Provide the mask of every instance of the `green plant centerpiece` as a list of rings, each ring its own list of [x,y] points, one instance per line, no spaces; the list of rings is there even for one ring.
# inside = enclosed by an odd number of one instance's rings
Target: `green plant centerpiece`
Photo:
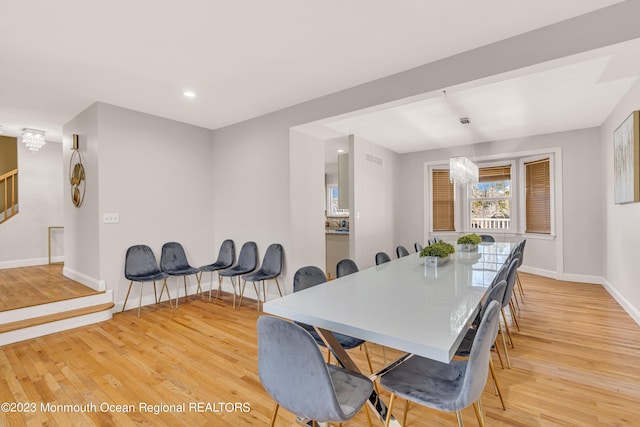
[[[464,252],[468,252],[477,249],[478,244],[482,243],[482,238],[476,234],[474,233],[462,236],[458,238],[457,242],[460,246],[460,250]]]
[[[452,254],[455,253],[455,247],[451,244],[443,241],[439,241],[425,247],[420,251],[419,256],[425,258],[425,265],[430,266],[434,266],[441,265],[447,262]]]

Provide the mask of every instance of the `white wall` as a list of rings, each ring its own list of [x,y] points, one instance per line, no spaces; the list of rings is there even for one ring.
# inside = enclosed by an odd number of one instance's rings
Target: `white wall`
[[[635,84],[605,122],[600,129],[601,159],[603,173],[599,176],[603,182],[605,195],[602,200],[604,207],[605,222],[603,255],[605,261],[604,270],[605,284],[609,290],[634,318],[640,324],[640,288],[637,281],[640,276],[640,268],[638,244],[640,240],[640,203],[618,205],[614,203],[613,189],[613,132],[632,111],[640,109],[640,81]]]
[[[99,260],[98,271],[85,271],[83,262],[70,266],[96,281],[105,281],[107,289],[113,290],[115,303],[122,304],[129,284],[124,277],[124,258],[128,247],[137,244],[145,244],[151,247],[159,260],[162,246],[167,241],[176,241],[182,244],[190,264],[197,266],[213,262],[219,249],[214,243],[213,194],[206,185],[213,181],[210,163],[212,152],[211,131],[201,128],[97,102],[89,110],[96,121],[95,152],[99,154],[97,164],[92,155],[93,150],[83,158],[89,179],[94,179],[100,183],[100,193],[91,195],[91,189],[87,187],[87,198],[80,208],[74,208],[69,200],[67,226],[78,236],[86,232],[97,233],[96,248],[93,242],[70,243],[75,253],[89,252]],[[83,113],[64,128],[65,142],[72,133],[79,133],[81,152],[87,138],[80,129]],[[119,224],[102,224],[103,213],[119,213]],[[153,291],[148,285],[145,290],[145,302],[153,301]],[[74,225],[73,218],[83,215],[86,221]],[[169,280],[171,293],[175,293],[175,277]],[[189,280],[192,285],[196,283],[193,277]],[[85,248],[86,243],[92,244],[90,249]]]
[[[402,243],[395,241],[394,230],[394,224],[402,219],[394,217],[394,207],[396,203],[394,188],[397,154],[355,135],[353,139],[352,159],[353,169],[353,207],[351,213],[351,231],[354,260],[361,270],[375,265],[375,253],[382,251],[387,252],[391,258],[395,258],[395,246]],[[382,160],[382,164],[375,163],[366,159],[367,153]]]
[[[79,134],[79,150],[84,167],[86,179],[86,188],[84,198],[80,209],[74,206],[69,196],[63,198],[64,223],[65,231],[65,259],[64,274],[69,277],[97,290],[103,290],[104,286],[100,276],[100,242],[98,217],[99,213],[99,193],[102,183],[99,182],[99,146],[98,123],[98,104],[95,103],[79,114],[68,123],[63,126],[63,167],[67,174],[72,153],[72,134]],[[64,195],[70,195],[70,180],[64,179]]]
[[[554,277],[591,282],[599,282],[603,271],[603,254],[602,250],[604,221],[600,205],[604,192],[600,176],[602,168],[598,128],[587,129],[522,138],[453,148],[412,153],[400,156],[398,170],[396,216],[404,219],[396,221],[397,240],[408,243],[421,238],[427,240],[429,230],[425,229],[425,203],[426,191],[424,181],[425,163],[436,162],[447,163],[449,157],[472,153],[477,158],[510,155],[560,147],[562,156],[561,171],[561,183],[562,205],[557,207],[562,217],[558,218],[557,238],[553,241],[536,239],[533,235],[528,237],[524,264],[535,272]],[[522,236],[506,237],[506,240],[519,240]]]
[[[34,153],[30,151],[18,139],[18,174],[19,214],[8,221],[0,225],[0,268],[8,268],[44,264],[48,263],[48,226],[63,226],[63,209],[62,205],[63,191],[62,144],[48,141],[39,151]],[[54,232],[54,243],[59,241],[58,247],[52,247],[52,253],[60,255],[64,253],[58,232]]]

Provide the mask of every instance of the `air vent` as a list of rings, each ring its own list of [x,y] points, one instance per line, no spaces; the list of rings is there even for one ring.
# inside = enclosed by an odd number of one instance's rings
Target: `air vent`
[[[470,121],[468,117],[461,117],[459,120],[461,124],[469,124],[470,122]]]
[[[383,159],[374,155],[370,153],[366,153],[366,160],[381,166],[383,165]]]

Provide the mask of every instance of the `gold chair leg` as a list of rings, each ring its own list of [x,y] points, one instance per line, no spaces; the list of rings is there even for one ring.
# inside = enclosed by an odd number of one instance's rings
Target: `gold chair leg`
[[[154,279],[153,283],[154,287],[154,291],[155,303],[158,304],[157,289],[156,285],[156,281]]]
[[[505,356],[507,363],[507,368],[511,368],[510,360],[508,352],[507,345],[505,337],[505,333],[503,329],[501,324],[499,324],[499,331],[502,338],[504,353],[505,351]]]
[[[406,426],[407,424],[407,417],[409,409],[410,403],[410,401],[406,399],[405,404],[403,417],[402,426]]]
[[[520,331],[519,325],[517,319],[515,308],[512,302],[510,302],[510,308],[511,314],[518,331]]]
[[[278,280],[276,276],[275,280],[279,293],[280,297],[282,297],[283,296]]]
[[[494,346],[500,362],[501,364],[501,368],[504,369],[504,365],[500,351],[498,346],[497,337],[496,340],[494,342]]]
[[[276,419],[278,411],[280,405],[277,403],[276,402],[275,407],[272,416],[270,424],[270,427],[273,427],[275,424]]]
[[[480,427],[484,427],[484,420],[483,418],[480,400],[479,398],[478,401],[474,402],[473,405],[476,416]]]
[[[161,288],[161,292],[158,301],[161,302],[162,297],[165,289],[166,289],[168,297],[168,301],[170,304],[170,308],[172,308],[172,304],[168,286],[167,284],[167,280],[165,277],[163,280],[163,284]]]
[[[388,408],[387,409],[387,416],[385,422],[385,427],[389,427],[390,422],[392,414],[392,408],[396,398],[396,395],[393,393],[392,392]]]
[[[463,421],[462,414],[460,410],[456,411],[458,425],[459,427],[463,427]]]
[[[143,292],[143,283],[141,283],[140,286],[139,304],[138,311],[138,318],[140,318],[141,308],[141,304]]]
[[[187,285],[186,276],[183,276],[184,287],[185,293],[185,304],[187,301],[187,297],[188,293],[187,292]]]
[[[504,313],[504,308],[502,308],[501,311],[504,322],[505,329],[507,333],[508,338],[512,348],[515,348],[513,342],[512,338],[508,324],[505,312]]]
[[[134,281],[130,281],[130,285],[127,293],[125,299],[122,310],[123,313],[125,310],[126,304],[130,293],[133,282]]]
[[[506,407],[496,375],[494,366],[492,361],[490,359],[489,364],[489,366],[491,374],[493,378],[494,384],[502,406],[503,410],[506,410]]]
[[[367,344],[365,341],[362,345],[364,348],[366,358],[370,369],[370,373],[372,374],[374,373],[371,362],[370,357],[368,350]]]
[[[518,286],[518,289],[520,293],[522,301],[524,302],[524,292],[523,288],[519,275],[519,274],[516,270],[516,282]]]
[[[369,427],[373,427],[372,424],[372,422],[368,407],[368,402],[365,402],[364,407]]]

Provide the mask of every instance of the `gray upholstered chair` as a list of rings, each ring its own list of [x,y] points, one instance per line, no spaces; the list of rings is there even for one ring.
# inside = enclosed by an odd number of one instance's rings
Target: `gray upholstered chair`
[[[209,292],[209,301],[211,301],[211,296],[213,284],[213,272],[231,267],[235,261],[235,245],[233,240],[228,239],[223,241],[220,248],[217,259],[214,263],[200,267],[200,278],[204,272],[211,272],[211,280]],[[219,284],[217,298],[219,297],[221,276],[218,276],[218,280]]]
[[[507,282],[503,280],[492,286],[488,291],[480,308],[480,318],[481,320],[491,301],[496,301],[501,305],[506,288]],[[456,351],[455,355],[459,357],[468,358],[470,354],[472,346],[477,334],[479,323],[469,328],[462,342]],[[500,399],[503,409],[506,410],[506,406],[501,392],[492,361],[490,358],[489,365],[490,371],[495,385],[496,391]],[[498,355],[500,356],[497,340],[494,342],[494,346]],[[504,334],[502,334],[503,338],[504,341]],[[499,323],[499,330],[501,328]]]
[[[414,245],[415,252],[418,253],[423,249],[423,245],[417,242],[415,242]]]
[[[352,260],[347,258],[342,260],[337,263],[336,267],[337,277],[339,278],[359,271],[356,263]]]
[[[522,265],[523,264],[524,252],[526,243],[526,239],[524,239],[519,243],[517,251],[520,253],[519,259],[518,270]],[[518,271],[516,274],[516,282],[518,286],[519,292],[523,301],[524,301],[524,292],[521,281],[519,275]]]
[[[124,312],[133,283],[138,281],[141,285],[138,312],[138,317],[140,317],[142,294],[142,287],[144,282],[153,282],[155,302],[158,303],[156,281],[163,280],[163,284],[161,290],[162,297],[162,291],[166,288],[170,306],[171,301],[166,281],[168,274],[160,270],[151,248],[145,245],[135,245],[128,248],[125,258],[125,265],[124,274],[126,279],[130,280],[130,284],[125,299],[122,310]]]
[[[344,422],[350,420],[365,406],[370,426],[371,422],[365,405],[373,390],[373,382],[361,374],[332,365],[326,364],[313,338],[301,327],[285,320],[269,316],[261,316],[257,321],[258,341],[258,371],[260,380],[264,388],[276,402],[270,425],[274,426],[278,410],[281,406],[300,417],[321,422]]]
[[[478,236],[481,237],[482,241],[483,242],[488,243],[495,242],[495,238],[493,236],[489,235],[482,234]]]
[[[283,260],[283,249],[282,245],[276,243],[269,246],[265,253],[261,267],[258,270],[243,276],[243,284],[238,307],[241,307],[246,282],[252,282],[256,293],[257,298],[256,302],[258,311],[260,311],[261,301],[259,284],[257,287],[255,282],[262,282],[262,302],[266,302],[266,296],[265,281],[274,280],[276,284],[280,297],[284,296],[279,285],[278,278],[282,272]]]
[[[239,276],[250,273],[256,269],[258,261],[257,246],[255,242],[249,241],[251,242],[245,242],[241,248],[237,263],[233,266],[223,270],[219,271],[220,280],[219,281],[219,292],[220,290],[223,277],[229,277],[233,288],[233,307],[235,308],[236,304],[235,302],[237,293],[240,289],[240,281]],[[237,278],[237,287],[234,278]]]
[[[391,261],[391,260],[388,254],[384,252],[378,252],[377,254],[376,252],[375,259],[376,265],[380,265],[388,262]]]
[[[404,257],[409,255],[409,251],[402,245],[398,245],[396,248],[396,252],[397,258],[399,258]]]
[[[298,292],[314,286],[318,285],[327,281],[325,274],[320,268],[313,266],[306,266],[298,269],[294,275],[293,282],[293,293]],[[370,370],[373,374],[372,366],[365,340],[334,332],[333,334],[338,342],[346,351],[358,347],[363,346]],[[326,345],[313,326],[302,323],[297,323],[311,335],[318,345],[326,347]]]
[[[195,275],[197,282],[197,293],[199,291],[203,298],[200,282],[199,269],[191,266],[188,262],[185,252],[181,244],[176,242],[169,242],[164,244],[162,248],[160,266],[162,270],[171,276],[183,276],[185,295],[185,302],[187,295],[187,288],[186,277],[190,275]],[[176,284],[176,307],[178,306],[179,294],[179,287],[177,282]]]
[[[487,307],[477,331],[469,356],[468,360],[454,360],[447,364],[418,356],[414,356],[392,370],[381,376],[380,383],[383,387],[391,392],[391,397],[385,426],[389,425],[394,402],[397,396],[428,407],[448,412],[456,412],[458,419],[458,424],[462,427],[462,417],[461,410],[473,404],[480,426],[484,425],[480,401],[480,397],[486,383],[489,368],[490,350],[497,336],[500,310],[500,304],[493,300]],[[404,421],[401,425],[406,425],[407,402]]]

